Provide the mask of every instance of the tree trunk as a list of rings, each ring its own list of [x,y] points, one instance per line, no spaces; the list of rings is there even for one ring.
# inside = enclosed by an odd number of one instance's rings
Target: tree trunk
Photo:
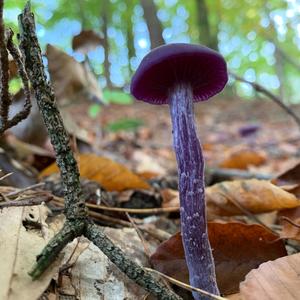
[[[134,5],[132,0],[127,0],[126,2],[127,6],[126,17],[125,15],[126,21],[126,32],[127,42],[128,56],[129,74],[131,78],[131,74],[132,76],[133,71],[131,67],[130,61],[135,55],[134,39],[133,28],[133,24],[132,20],[133,10]]]
[[[157,16],[157,9],[155,5],[154,0],[140,0],[140,2],[144,12],[144,16],[147,26],[149,33],[150,38],[151,48],[152,49],[164,44],[165,43],[163,38],[162,31],[162,25],[160,21]]]
[[[197,15],[199,32],[199,39],[200,43],[205,45],[213,49],[218,50],[218,44],[217,33],[213,34],[209,23],[209,13],[205,0],[196,0],[197,11]]]
[[[106,80],[106,84],[108,88],[112,88],[112,84],[110,76],[110,67],[109,56],[110,48],[108,36],[108,18],[109,2],[108,0],[104,0],[101,12],[103,24],[102,25],[103,38],[104,56],[104,75]]]
[[[284,100],[285,98],[285,90],[284,88],[285,84],[285,80],[284,63],[281,54],[277,47],[275,45],[275,58],[276,62],[275,67],[275,71],[280,83],[279,90],[279,92],[280,98]]]
[[[83,30],[87,27],[87,17],[85,13],[84,5],[83,0],[79,0],[78,3],[78,12],[80,19],[82,27],[82,31]]]

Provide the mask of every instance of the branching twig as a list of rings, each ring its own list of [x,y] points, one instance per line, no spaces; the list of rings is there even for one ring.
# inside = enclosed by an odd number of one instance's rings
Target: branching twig
[[[0,0],[0,71],[1,75],[0,88],[0,97],[1,102],[0,107],[0,135],[7,129],[12,127],[16,125],[21,121],[27,118],[30,112],[31,106],[30,91],[29,80],[21,57],[19,52],[17,48],[14,44],[12,39],[13,37],[13,33],[11,29],[5,31],[5,28],[3,20],[3,10],[4,0]],[[12,103],[12,98],[9,92],[9,67],[8,50],[16,62],[18,72],[23,84],[25,95],[25,101],[23,110],[17,113],[12,119],[8,120],[9,107]]]
[[[34,17],[30,10],[30,5],[28,2],[22,14],[19,15],[20,41],[20,48],[25,59],[25,66],[30,79],[37,103],[40,110],[49,134],[50,139],[55,151],[57,163],[60,169],[62,181],[65,193],[65,209],[67,219],[73,219],[77,217],[86,217],[85,206],[80,185],[79,174],[78,167],[69,143],[69,136],[65,129],[63,122],[55,101],[55,96],[53,90],[49,84],[47,79],[42,60],[41,52],[35,31]]]
[[[30,112],[31,108],[31,97],[29,81],[25,68],[22,57],[21,56],[18,48],[14,45],[13,40],[13,33],[11,29],[7,30],[7,48],[12,56],[16,64],[18,73],[20,77],[23,84],[25,99],[24,105],[22,110],[20,111],[14,116],[9,120],[7,122],[7,128],[10,128],[16,125],[21,121],[27,118]]]
[[[9,93],[9,64],[7,46],[6,48],[5,29],[3,19],[3,12],[4,0],[0,0],[0,53],[1,75],[1,90],[0,95],[1,99],[0,112],[0,131],[2,134],[7,127],[7,123],[9,107],[12,101],[11,97]]]
[[[300,118],[285,104],[283,102],[279,97],[275,95],[271,92],[259,84],[254,82],[249,81],[231,72],[228,73],[235,79],[241,82],[242,82],[246,83],[250,85],[258,92],[263,94],[269,98],[282,108],[288,114],[292,117],[299,127],[300,127]]]
[[[50,201],[54,198],[53,197],[52,195],[47,195],[43,194],[45,195],[33,195],[29,197],[24,198],[19,200],[14,200],[2,202],[0,202],[0,209],[4,208],[5,207],[13,207],[28,206],[32,206],[39,205],[44,202],[46,202],[45,203]]]
[[[130,278],[160,299],[170,299],[179,300],[181,298],[171,291],[150,273],[126,257],[123,252],[110,241],[98,228],[87,219],[87,213],[80,184],[78,168],[69,144],[69,138],[65,129],[59,112],[55,103],[55,97],[52,89],[47,80],[42,60],[41,52],[35,31],[35,26],[34,17],[30,10],[30,4],[28,3],[23,11],[19,16],[20,40],[20,48],[24,55],[25,59],[25,66],[34,91],[37,102],[46,126],[53,146],[56,153],[56,158],[60,171],[65,193],[65,212],[67,220],[62,229],[48,244],[37,258],[37,262],[30,273],[33,278],[36,278],[46,270],[66,244],[75,238],[83,234],[102,250],[113,263]]]
[[[173,300],[177,300],[181,298],[175,294],[170,292],[160,281],[154,278],[152,274],[148,271],[142,268],[134,262],[125,257],[120,248],[116,247],[107,237],[103,232],[101,232],[97,226],[91,223],[87,227],[86,231],[85,236],[95,244],[112,262],[116,264],[121,271],[125,273],[128,277],[141,286],[146,290],[158,297],[158,299]]]

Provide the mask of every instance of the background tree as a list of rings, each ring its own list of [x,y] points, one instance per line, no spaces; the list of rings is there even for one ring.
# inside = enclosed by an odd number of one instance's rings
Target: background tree
[[[156,6],[153,0],[140,0],[140,2],[144,12],[144,17],[147,24],[149,34],[150,38],[151,49],[152,49],[164,44],[164,42],[162,30],[162,26],[160,20],[158,19]]]
[[[61,48],[79,60],[83,58],[72,52],[71,43],[72,36],[79,33],[82,28],[95,30],[100,33],[106,31],[104,45],[89,55],[90,59],[102,85],[110,87],[123,87],[130,81],[130,75],[135,69],[142,58],[150,49],[164,43],[181,42],[201,43],[218,50],[224,55],[230,69],[249,80],[265,85],[274,92],[282,95],[290,102],[300,101],[298,96],[300,36],[299,23],[300,15],[299,4],[295,1],[240,1],[236,0],[224,1],[190,0],[192,1],[174,0],[109,0],[69,1],[65,0],[49,1],[32,0],[33,8],[36,12],[39,28],[40,39],[43,45],[49,42]],[[16,15],[24,4],[26,0],[11,0],[5,2],[6,21],[14,20]],[[255,91],[245,84],[236,84],[235,88],[237,93],[243,97],[255,97]]]

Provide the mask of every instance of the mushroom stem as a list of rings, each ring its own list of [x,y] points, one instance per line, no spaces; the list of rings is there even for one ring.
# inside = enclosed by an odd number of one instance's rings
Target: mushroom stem
[[[204,165],[204,161],[201,146],[197,137],[194,119],[193,104],[193,92],[191,86],[187,84],[176,84],[174,88],[169,91],[169,101],[173,130],[173,143],[178,166],[180,204],[181,226],[182,237],[187,265],[189,272],[190,284],[195,287],[203,289],[214,294],[219,295],[219,291],[216,282],[215,269],[210,244],[208,238],[206,217],[205,200]],[[193,292],[194,298],[198,300],[203,299],[210,299]]]

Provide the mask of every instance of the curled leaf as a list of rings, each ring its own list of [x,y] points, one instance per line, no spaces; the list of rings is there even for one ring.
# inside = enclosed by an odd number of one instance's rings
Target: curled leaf
[[[270,260],[286,255],[286,252],[283,241],[277,239],[279,237],[260,225],[249,225],[235,222],[229,223],[208,222],[208,233],[211,246],[212,247],[216,270],[217,280],[219,288],[223,294],[230,294],[238,291],[239,283],[244,279],[246,274],[264,262]],[[162,243],[151,257],[151,262],[158,271],[184,282],[188,283],[188,272],[185,261],[181,236],[179,232],[168,240]]]
[[[78,161],[81,176],[88,179],[98,182],[102,186],[108,191],[120,191],[132,189],[149,189],[150,187],[147,182],[143,180],[124,166],[111,160],[107,158],[98,156],[94,154],[80,154],[77,159]],[[59,171],[56,163],[54,163],[41,172],[40,176],[47,176],[51,174],[55,173]]]
[[[300,282],[300,253],[298,253],[293,255],[287,256],[277,259],[274,261],[267,262],[260,265],[258,269],[252,270],[246,277],[245,281],[241,283],[240,288],[242,299],[247,300],[259,300],[263,299],[282,300],[282,299],[295,300],[300,299],[300,288],[299,290]]]

